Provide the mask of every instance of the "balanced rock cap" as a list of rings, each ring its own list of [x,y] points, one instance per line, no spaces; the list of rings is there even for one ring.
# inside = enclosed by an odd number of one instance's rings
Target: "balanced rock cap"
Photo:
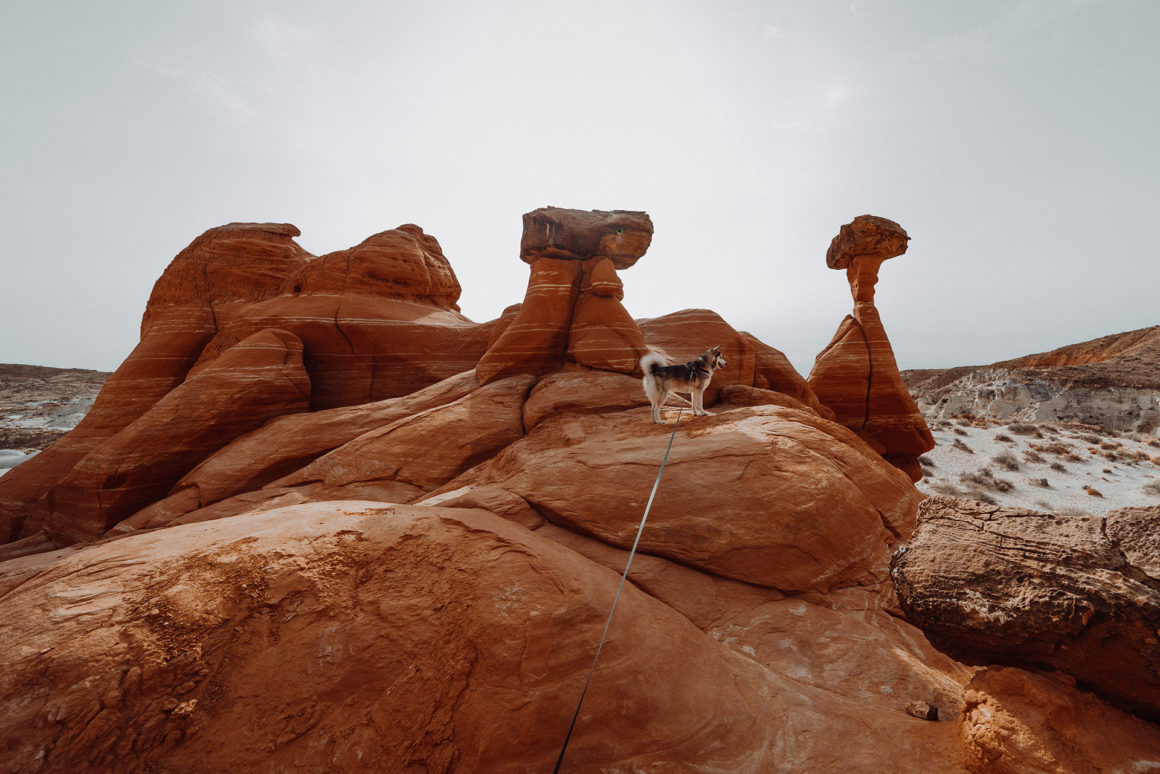
[[[851,223],[842,226],[838,235],[834,237],[826,255],[827,266],[832,269],[846,269],[855,258],[866,257],[883,260],[906,253],[909,237],[904,229],[897,223],[885,218],[869,215],[857,216]]]
[[[599,256],[610,258],[617,269],[628,269],[646,252],[651,242],[653,226],[648,213],[640,211],[590,211],[550,207],[545,207],[523,214],[524,227],[520,250],[521,259],[530,264],[542,258],[585,260]]]

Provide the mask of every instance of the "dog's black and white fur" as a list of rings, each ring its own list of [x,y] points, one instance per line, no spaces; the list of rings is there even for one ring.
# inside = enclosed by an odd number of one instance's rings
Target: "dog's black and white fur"
[[[664,357],[653,351],[643,357],[640,362],[643,373],[643,386],[651,405],[652,423],[662,424],[659,411],[672,391],[690,392],[694,415],[705,416],[709,414],[703,407],[703,393],[710,383],[714,370],[728,365],[719,346],[705,351],[700,357],[681,365],[667,365]]]

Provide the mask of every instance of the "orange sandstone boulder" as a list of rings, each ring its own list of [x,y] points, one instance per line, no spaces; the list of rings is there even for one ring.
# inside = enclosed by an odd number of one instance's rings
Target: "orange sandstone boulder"
[[[980,774],[1022,774],[1026,772],[1069,772],[1156,771],[1160,766],[1160,728],[1108,706],[1090,694],[1076,689],[1066,675],[1039,675],[1014,668],[993,667],[980,671],[966,688],[964,708],[958,720],[968,771]]]
[[[290,224],[258,224],[236,223],[207,230],[177,255],[154,286],[143,317],[140,343],[104,385],[96,401],[80,424],[55,444],[0,479],[0,540],[14,539],[42,528],[39,520],[24,530],[25,521],[40,499],[87,454],[135,420],[182,382],[217,329],[215,305],[244,306],[276,295],[284,278],[312,257],[292,240],[300,231]]]
[[[705,406],[713,405],[721,401],[721,392],[729,385],[741,385],[782,393],[807,406],[824,418],[833,419],[833,413],[819,401],[811,388],[792,366],[783,353],[765,344],[746,332],[738,332],[713,311],[693,308],[655,318],[638,320],[648,348],[666,355],[672,363],[682,363],[700,356],[708,348],[720,346],[728,364],[727,368],[716,370],[704,397]]]
[[[310,408],[319,409],[364,403],[407,394],[473,368],[491,336],[492,325],[476,325],[456,311],[459,285],[436,240],[410,224],[372,236],[354,248],[315,258],[293,241],[300,231],[290,224],[237,223],[208,230],[177,255],[154,287],[142,321],[142,342],[110,378],[86,419],[58,443],[0,480],[0,540],[35,535],[45,527],[45,515],[57,507],[44,499],[85,458],[189,379],[216,365],[223,352],[268,328],[285,331],[296,337],[309,383]],[[71,507],[76,497],[92,500],[92,493],[65,496],[59,505]],[[187,455],[173,455],[169,462],[200,462]],[[270,413],[259,410],[254,417],[270,418]]]
[[[827,251],[827,266],[836,269],[845,269],[855,303],[853,315],[845,317],[831,341],[817,357],[807,381],[820,400],[834,412],[838,421],[852,429],[878,449],[888,461],[907,472],[913,482],[923,478],[917,457],[934,447],[934,441],[922,415],[902,380],[888,339],[873,300],[879,267],[885,260],[905,252],[909,238],[900,225],[884,218],[866,215],[843,226]]]
[[[525,214],[520,256],[532,269],[525,298],[510,322],[505,321],[502,334],[494,338],[475,368],[483,384],[518,373],[548,374],[570,360],[593,368],[632,373],[644,351],[643,336],[620,302],[624,294],[616,270],[633,266],[651,243],[652,225],[647,213],[626,211],[586,211],[547,207]]]
[[[825,590],[881,580],[891,545],[910,533],[920,495],[906,479],[845,428],[808,412],[763,405],[682,421],[640,549],[719,575],[786,591]],[[498,487],[521,497],[546,519],[617,546],[630,546],[669,438],[645,421],[646,409],[609,414],[566,414],[540,423],[525,438],[438,490],[459,495],[475,487]]]
[[[136,420],[88,454],[48,492],[39,515],[52,538],[63,544],[96,539],[115,523],[161,497],[191,467],[238,436],[256,428],[272,417],[307,410],[311,384],[302,364],[301,342],[286,331],[268,330],[250,336],[168,394]]]
[[[458,400],[411,415],[361,435],[292,474],[274,482],[270,487],[284,487],[320,484],[329,489],[380,481],[406,484],[420,491],[434,489],[466,470],[488,458],[523,436],[522,411],[524,401],[535,379],[529,375],[521,375],[489,384],[473,391]]]
[[[0,716],[8,771],[270,770],[375,772],[404,770],[518,772],[549,769],[559,752],[618,586],[618,575],[559,543],[481,510],[322,502],[243,518],[183,526],[9,562],[1,565],[0,696],[20,696]],[[790,678],[773,665],[706,635],[684,616],[630,584],[625,589],[565,757],[564,770],[704,769],[726,771],[954,770],[953,725],[924,723],[882,708],[884,693],[867,684],[872,704]],[[874,744],[834,745],[833,738],[873,738]]]
[[[416,226],[407,225],[372,236],[359,245],[310,260],[282,279],[277,296],[218,314],[218,333],[201,354],[202,363],[213,359],[217,353],[256,330],[277,326],[295,333],[304,342],[304,361],[313,383],[312,408],[316,410],[358,404],[404,395],[472,368],[486,347],[489,331],[458,313],[459,285],[436,240]]]

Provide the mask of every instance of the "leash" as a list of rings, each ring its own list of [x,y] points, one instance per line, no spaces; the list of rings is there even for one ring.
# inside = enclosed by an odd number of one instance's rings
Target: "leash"
[[[558,774],[569,742],[574,729],[599,656],[605,642],[613,616],[622,591],[642,533],[669,456],[683,407],[679,407],[678,414],[664,456],[645,509],[624,570],[597,650],[588,674],[561,750],[552,773]]]

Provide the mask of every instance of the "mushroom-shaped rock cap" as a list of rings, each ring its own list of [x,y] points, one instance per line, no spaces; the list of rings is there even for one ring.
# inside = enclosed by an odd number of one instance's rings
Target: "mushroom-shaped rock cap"
[[[651,241],[653,226],[648,213],[639,211],[589,211],[551,207],[545,207],[523,215],[524,226],[520,252],[521,259],[530,264],[541,258],[585,260],[599,256],[610,258],[617,269],[628,269],[645,253]]]
[[[842,226],[838,235],[834,237],[826,255],[827,266],[832,269],[846,269],[855,258],[866,257],[883,260],[906,253],[909,237],[904,229],[897,223],[885,218],[869,215],[857,216],[851,223]]]

